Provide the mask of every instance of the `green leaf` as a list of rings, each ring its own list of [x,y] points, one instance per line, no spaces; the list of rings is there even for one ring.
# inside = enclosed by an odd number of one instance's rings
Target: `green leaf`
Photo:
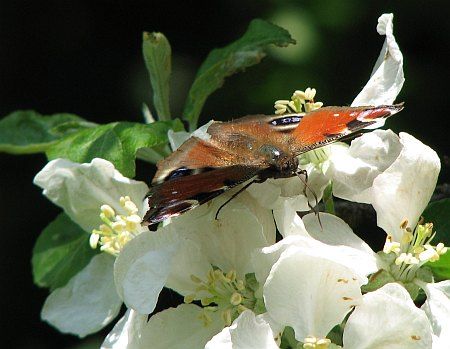
[[[425,219],[425,222],[431,222],[436,233],[432,243],[434,245],[440,242],[444,243],[445,246],[450,247],[450,200],[449,198],[430,203],[422,214]],[[450,252],[445,253],[447,254],[442,255],[438,261],[434,262],[429,262],[426,264],[432,271],[437,281],[450,279]]]
[[[425,222],[429,222],[433,223],[434,230],[436,231],[436,235],[433,240],[433,243],[443,242],[446,246],[450,246],[450,199],[447,198],[442,200],[436,201],[429,204],[425,210],[422,215],[425,219]]]
[[[49,116],[44,116],[32,110],[24,110],[22,111],[16,111],[3,118],[0,122],[0,152],[6,152],[14,154],[29,154],[43,152],[52,144],[62,137],[66,135],[87,127],[94,126],[76,115],[63,113]]]
[[[208,56],[199,69],[194,82],[190,89],[183,113],[185,119],[189,122],[191,131],[196,129],[199,116],[207,97],[223,85],[225,78],[235,73],[260,62],[265,55],[265,49],[270,45],[285,46],[296,43],[285,29],[260,19],[255,19],[250,24],[245,34],[238,40],[225,47],[211,51]]]
[[[429,262],[426,264],[431,270],[435,278],[436,283],[437,282],[445,280],[450,280],[450,251],[448,251],[443,255],[441,255],[438,261],[433,262]]]
[[[170,86],[171,64],[171,47],[169,42],[165,36],[161,33],[151,33],[143,32],[143,45],[142,49],[145,63],[150,76],[150,79],[153,91],[153,101],[159,120],[170,120],[169,96]]]
[[[149,124],[145,124],[126,122],[117,122],[104,125],[82,131],[64,138],[50,147],[46,153],[49,159],[61,158],[65,158],[75,162],[84,163],[89,162],[96,157],[105,159],[113,163],[118,171],[130,178],[134,177],[135,173],[135,164],[136,154],[139,149],[156,147],[158,149],[166,144],[168,140],[167,133],[170,128],[176,131],[183,130],[183,124],[178,120],[171,121],[160,121]]]
[[[37,240],[33,250],[32,264],[34,281],[38,286],[53,289],[64,286],[70,279],[85,267],[97,252],[90,247],[89,242],[89,235],[73,222],[63,212],[52,222],[46,227]]]
[[[280,348],[283,349],[295,349],[299,347],[300,347],[299,343],[295,338],[295,333],[292,327],[286,326],[284,329],[281,339]]]

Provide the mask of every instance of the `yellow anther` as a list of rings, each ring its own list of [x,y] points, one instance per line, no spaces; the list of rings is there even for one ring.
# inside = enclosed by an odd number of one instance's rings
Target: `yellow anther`
[[[89,240],[90,247],[93,249],[96,249],[100,238],[100,235],[95,233],[92,233]]]
[[[103,213],[106,218],[111,218],[115,216],[115,212],[113,208],[110,206],[105,204],[100,207],[101,213]]]
[[[226,275],[227,279],[229,279],[231,281],[235,281],[236,277],[236,271],[234,270],[230,270]]]
[[[243,298],[241,294],[237,292],[235,292],[231,295],[230,299],[230,303],[235,306],[239,305],[242,302]]]
[[[402,229],[406,229],[406,228],[408,225],[408,221],[405,217],[405,220],[404,218],[400,224],[400,228]]]
[[[122,221],[117,221],[113,223],[112,222],[111,227],[112,229],[117,232],[123,232],[126,227],[126,223]]]
[[[236,286],[237,290],[241,291],[245,289],[245,285],[243,281],[244,280],[237,280],[236,282]]]
[[[108,226],[106,224],[102,224],[99,226],[99,230],[103,233],[102,234],[108,235],[112,233],[112,229]]]
[[[202,306],[207,306],[214,302],[214,298],[212,297],[205,297],[201,299],[201,302]]]
[[[308,87],[305,91],[305,100],[309,100],[309,101],[313,100],[316,94],[316,89]]]
[[[196,294],[190,294],[185,296],[184,297],[184,303],[190,304],[191,303],[194,301],[196,296],[194,295]]]

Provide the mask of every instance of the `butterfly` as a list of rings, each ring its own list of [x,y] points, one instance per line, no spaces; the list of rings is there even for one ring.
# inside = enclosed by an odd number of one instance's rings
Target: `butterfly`
[[[262,182],[269,178],[285,178],[299,175],[298,164],[298,156],[311,150],[319,148],[362,130],[381,127],[385,119],[403,109],[403,103],[394,105],[347,107],[330,106],[318,109],[305,114],[299,113],[276,115],[250,115],[227,122],[211,122],[205,133],[192,136],[167,158],[159,161],[150,191],[147,196],[149,209],[143,220],[147,224],[154,224],[183,213],[211,200],[226,191],[242,183],[252,180],[245,187],[254,182]]]

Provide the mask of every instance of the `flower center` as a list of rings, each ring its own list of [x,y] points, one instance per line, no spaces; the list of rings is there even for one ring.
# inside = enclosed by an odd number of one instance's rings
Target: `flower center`
[[[307,87],[306,91],[296,90],[291,97],[291,100],[277,100],[274,105],[275,109],[275,114],[279,115],[287,113],[302,113],[303,111],[308,112],[318,109],[323,106],[323,102],[314,102],[314,98],[316,94],[316,89]]]
[[[248,309],[256,311],[261,310],[265,311],[264,305],[261,305],[262,298],[256,299],[255,292],[259,286],[253,274],[246,275],[245,280],[237,278],[236,270],[232,270],[226,273],[220,269],[217,268],[209,270],[205,281],[195,275],[191,275],[191,280],[198,285],[194,294],[187,295],[184,299],[185,303],[190,303],[194,301],[200,301],[203,308],[200,318],[206,327],[212,321],[210,313],[219,311],[225,326],[229,326],[242,312]],[[258,307],[262,306],[263,309]]]
[[[416,275],[417,270],[427,262],[434,262],[439,260],[440,256],[447,252],[447,247],[442,243],[438,243],[436,246],[430,245],[435,235],[435,231],[433,234],[433,223],[427,223],[423,224],[423,219],[422,217],[413,232],[406,219],[401,222],[400,227],[403,232],[401,241],[394,241],[391,235],[387,236],[383,251],[386,254],[394,257],[391,267],[391,273],[396,280],[405,281],[411,281]]]
[[[309,336],[304,339],[303,343],[303,348],[308,349],[328,349],[331,343],[331,340],[326,338],[324,339],[320,339],[313,336]]]
[[[127,214],[123,215],[117,214],[111,206],[105,204],[100,207],[101,212],[99,216],[103,223],[99,227],[98,229],[93,229],[90,239],[90,246],[94,249],[100,244],[100,250],[111,254],[117,257],[125,244],[142,232],[141,223],[142,219],[138,214],[138,208],[128,195],[124,197],[120,197],[119,201],[120,205]]]

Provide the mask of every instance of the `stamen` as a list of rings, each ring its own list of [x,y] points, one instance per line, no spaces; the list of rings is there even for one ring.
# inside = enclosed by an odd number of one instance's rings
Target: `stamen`
[[[279,100],[275,101],[274,106],[275,110],[275,114],[280,115],[288,112],[301,113],[303,112],[303,108],[307,112],[309,112],[321,108],[324,104],[321,102],[315,102],[314,98],[316,94],[316,89],[308,87],[305,91],[297,90],[291,95],[291,100]]]
[[[135,203],[131,200],[129,196],[125,196],[119,198],[119,204],[128,215],[124,215],[116,214],[115,210],[109,205],[105,204],[100,207],[101,212],[99,216],[103,224],[100,225],[98,229],[93,229],[90,239],[90,247],[95,248],[100,244],[100,250],[111,254],[117,256],[124,246],[128,242],[143,231],[140,224],[142,220],[138,214],[137,216],[138,209]]]
[[[303,348],[308,349],[328,349],[331,344],[331,340],[327,338],[321,339],[319,339],[313,336],[309,336],[304,339],[303,343]]]
[[[191,274],[190,279],[197,285],[195,293],[185,296],[184,303],[190,303],[196,300],[200,302],[203,307],[208,307],[220,312],[224,325],[227,326],[231,324],[233,320],[237,318],[239,314],[248,309],[254,310],[257,302],[253,289],[254,289],[254,284],[251,288],[246,285],[245,281],[237,278],[237,274],[235,270],[231,270],[225,273],[220,269],[215,268],[208,271],[204,280],[197,276]]]

